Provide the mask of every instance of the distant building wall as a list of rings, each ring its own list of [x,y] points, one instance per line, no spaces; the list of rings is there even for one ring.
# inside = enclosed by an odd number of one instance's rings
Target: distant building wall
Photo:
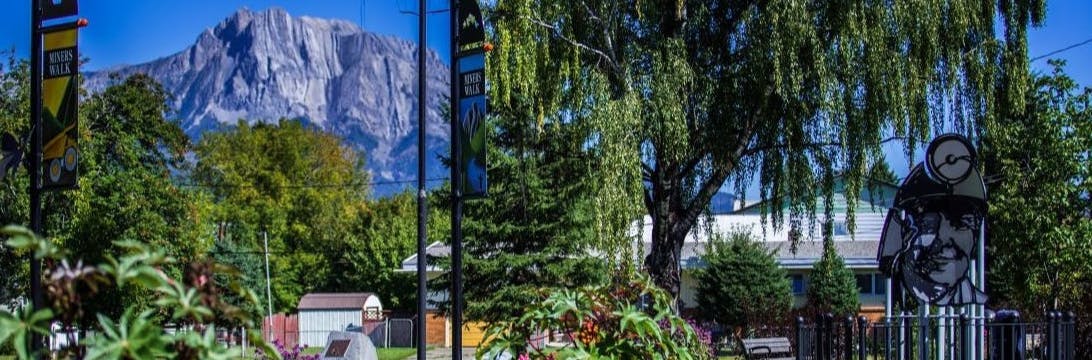
[[[349,325],[362,326],[362,310],[354,310],[332,309],[330,310],[301,310],[299,313],[299,330],[300,334],[299,339],[300,343],[307,346],[325,346],[329,332],[334,331],[344,331]]]

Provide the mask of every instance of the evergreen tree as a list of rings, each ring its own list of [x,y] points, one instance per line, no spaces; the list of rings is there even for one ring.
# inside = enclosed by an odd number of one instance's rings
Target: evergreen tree
[[[814,314],[831,313],[837,315],[849,315],[856,314],[860,308],[858,290],[853,272],[845,266],[844,260],[837,253],[831,241],[825,241],[823,254],[812,270],[807,291],[807,309]]]
[[[707,245],[707,249],[703,259],[707,266],[696,273],[698,303],[703,315],[707,320],[734,327],[749,327],[765,324],[772,324],[784,318],[792,306],[791,285],[784,270],[778,266],[774,253],[745,233],[734,233],[729,235],[715,234]]]
[[[526,307],[541,299],[539,290],[543,288],[571,288],[600,283],[605,277],[604,260],[591,253],[594,224],[592,197],[588,195],[597,184],[586,180],[586,175],[595,164],[594,154],[590,153],[576,139],[588,137],[587,129],[548,118],[538,125],[519,120],[531,118],[518,108],[497,108],[495,133],[491,138],[488,172],[489,180],[489,196],[484,199],[466,201],[464,220],[465,251],[464,266],[466,316],[469,320],[491,322],[519,317]],[[445,279],[439,286],[446,288],[450,285]]]

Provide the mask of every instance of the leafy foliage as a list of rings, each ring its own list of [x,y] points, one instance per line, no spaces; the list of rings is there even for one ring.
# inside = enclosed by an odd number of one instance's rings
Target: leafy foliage
[[[318,289],[329,291],[360,290],[338,279],[344,271],[332,271],[333,266],[349,266],[350,245],[360,241],[352,230],[365,206],[368,177],[364,169],[361,155],[344,145],[334,136],[305,126],[297,121],[283,120],[278,123],[250,125],[241,120],[235,127],[219,132],[206,134],[196,147],[197,163],[192,176],[196,183],[210,191],[216,205],[211,215],[215,222],[224,224],[236,247],[249,250],[253,256],[261,256],[263,249],[263,232],[268,236],[270,252],[274,311],[292,310],[305,293]]]
[[[703,342],[688,322],[674,315],[670,305],[672,300],[668,294],[653,285],[646,277],[617,276],[609,285],[585,287],[573,290],[542,289],[538,294],[540,300],[527,308],[522,316],[498,322],[486,330],[486,344],[477,351],[482,358],[493,358],[504,353],[535,359],[559,358],[570,359],[711,359],[709,344]],[[559,349],[541,346],[549,332],[560,333],[571,344]]]
[[[706,263],[706,267],[696,272],[698,304],[705,319],[728,326],[746,328],[758,325],[778,323],[785,318],[792,306],[791,285],[784,270],[779,267],[772,251],[750,237],[749,233],[736,232],[727,235],[716,234],[710,239],[703,259]]]
[[[1048,310],[1076,308],[1083,304],[1088,281],[1092,280],[1092,182],[1092,152],[1092,89],[1078,90],[1075,82],[1063,73],[1064,62],[1053,61],[1053,73],[1038,75],[1030,82],[1026,107],[1014,109],[991,122],[982,141],[987,170],[998,181],[990,187],[987,252],[989,257],[988,277],[991,299],[996,304],[1018,307],[1031,314],[1041,314]]]
[[[831,313],[837,315],[856,314],[860,308],[858,290],[853,272],[845,266],[844,260],[837,253],[831,241],[825,241],[823,255],[815,265],[811,273],[810,280],[807,291],[807,310],[815,314]]]
[[[881,143],[888,138],[903,138],[908,152],[929,136],[930,128],[947,126],[940,119],[949,119],[962,130],[974,125],[969,119],[987,118],[997,105],[1024,101],[1020,85],[1027,77],[1026,28],[1043,20],[1044,0],[884,2],[858,1],[814,2],[783,0],[761,1],[613,1],[498,0],[488,13],[496,46],[487,61],[497,106],[520,105],[532,110],[539,125],[550,120],[590,124],[595,136],[577,141],[604,154],[602,179],[611,179],[598,192],[601,228],[623,234],[637,217],[630,206],[642,203],[652,222],[652,249],[644,263],[656,283],[677,296],[679,289],[679,248],[714,194],[727,183],[740,189],[757,175],[763,199],[784,198],[791,204],[787,211],[792,227],[816,218],[817,198],[832,201],[816,183],[836,172],[848,175],[848,193],[859,193],[866,167],[882,156]],[[768,210],[778,225],[785,214],[777,207]]]
[[[28,352],[26,339],[33,333],[48,335],[51,321],[61,321],[65,329],[73,329],[73,323],[92,323],[93,335],[77,346],[69,346],[62,355],[91,359],[143,359],[168,357],[182,359],[231,359],[241,355],[237,349],[230,349],[215,342],[215,319],[221,319],[253,328],[255,324],[248,315],[237,312],[231,306],[219,301],[219,294],[227,288],[236,290],[236,295],[254,303],[256,297],[246,289],[236,286],[234,277],[226,283],[215,282],[207,277],[176,279],[167,276],[161,269],[176,261],[161,250],[153,250],[137,242],[115,244],[130,251],[120,257],[106,256],[107,261],[95,267],[69,266],[67,259],[60,258],[61,252],[49,242],[20,227],[7,227],[1,232],[11,238],[4,244],[20,253],[31,252],[37,258],[61,265],[46,269],[45,287],[52,292],[49,307],[34,309],[29,305],[15,309],[14,313],[0,311],[0,343],[14,347],[20,359],[37,358],[42,355]],[[153,309],[139,310],[140,304],[128,304],[120,316],[115,318],[103,313],[94,313],[94,320],[84,320],[93,314],[81,311],[93,297],[81,297],[104,291],[108,288],[122,288],[127,286],[143,288],[153,295]],[[194,330],[168,334],[161,328],[156,311],[170,314],[168,321]],[[270,350],[255,329],[248,334],[253,343]]]

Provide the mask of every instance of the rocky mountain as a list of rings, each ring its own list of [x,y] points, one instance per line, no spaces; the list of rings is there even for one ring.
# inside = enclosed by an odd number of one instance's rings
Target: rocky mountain
[[[111,74],[145,73],[158,80],[174,97],[172,106],[190,137],[199,138],[202,133],[235,124],[239,119],[270,122],[283,118],[294,118],[336,134],[365,153],[372,180],[378,182],[416,179],[417,112],[417,44],[407,40],[370,33],[347,21],[292,16],[282,9],[273,8],[260,12],[241,9],[216,26],[201,33],[193,45],[178,53],[143,64],[121,67],[85,74],[85,85],[94,92],[109,85]],[[446,177],[448,171],[439,164],[436,155],[448,153],[448,122],[441,117],[440,109],[449,91],[449,68],[431,50],[426,62],[428,70],[427,144],[429,177]],[[377,194],[401,189],[410,182],[392,189],[376,188]]]

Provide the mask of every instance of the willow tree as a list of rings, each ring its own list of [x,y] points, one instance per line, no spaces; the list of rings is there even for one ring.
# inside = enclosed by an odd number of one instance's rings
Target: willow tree
[[[715,193],[728,183],[738,190],[758,176],[762,198],[781,198],[790,206],[767,209],[776,227],[788,216],[790,227],[816,221],[818,212],[829,212],[831,177],[836,173],[847,175],[847,192],[859,192],[867,165],[882,157],[881,143],[892,138],[902,142],[909,153],[939,128],[973,134],[978,120],[999,103],[1022,101],[1018,86],[1027,76],[1026,29],[1042,21],[1045,6],[1042,0],[965,1],[961,0],[868,1],[736,0],[496,0],[488,13],[496,48],[488,60],[494,102],[525,103],[536,112],[539,124],[546,118],[592,122],[599,129],[584,142],[602,152],[610,166],[603,167],[602,222],[605,235],[624,234],[638,216],[625,206],[643,206],[651,220],[651,251],[643,263],[657,284],[674,294],[679,294],[679,255],[684,239]]]

